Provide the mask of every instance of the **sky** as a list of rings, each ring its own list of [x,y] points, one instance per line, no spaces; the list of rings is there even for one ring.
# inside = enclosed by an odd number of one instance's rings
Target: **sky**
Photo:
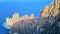
[[[22,16],[26,14],[31,15],[32,14],[36,14],[34,15],[40,17],[40,11],[42,8],[43,10],[45,6],[48,5],[48,7],[53,0],[0,0],[0,25],[4,23],[3,22],[7,21],[5,19],[8,17],[13,17],[11,16],[15,13],[19,13],[21,17]]]

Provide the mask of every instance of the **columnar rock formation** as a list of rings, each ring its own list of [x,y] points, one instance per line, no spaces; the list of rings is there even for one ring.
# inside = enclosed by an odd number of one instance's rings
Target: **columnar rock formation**
[[[54,2],[49,5],[51,6],[47,6],[43,9],[45,10],[42,10],[42,17],[50,17],[48,16],[53,17],[54,17],[60,13],[60,0],[55,0]]]

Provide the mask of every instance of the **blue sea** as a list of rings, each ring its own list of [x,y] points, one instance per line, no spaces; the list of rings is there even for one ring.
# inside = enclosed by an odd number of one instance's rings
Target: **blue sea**
[[[14,1],[16,2],[10,1],[11,2],[7,1],[0,1],[0,34],[9,34],[9,29],[7,28],[3,25],[6,21],[5,19],[8,17],[10,17],[11,18],[14,13],[19,13],[20,16],[22,16],[26,14],[30,15],[33,14],[34,14],[36,18],[36,16],[40,17],[41,13],[40,15],[40,11],[42,8],[43,10],[45,6],[49,6],[50,4],[53,0],[50,1],[50,0],[45,1],[45,0],[41,1],[32,1],[28,2],[30,1],[23,2],[25,1],[20,2],[22,1],[18,2],[20,1]]]

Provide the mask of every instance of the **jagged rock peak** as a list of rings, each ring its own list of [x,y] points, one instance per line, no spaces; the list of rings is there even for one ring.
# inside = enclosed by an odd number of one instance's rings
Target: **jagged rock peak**
[[[53,17],[57,16],[60,12],[60,0],[54,0],[54,2],[52,2],[49,6],[45,6],[44,10],[41,11],[41,17]]]

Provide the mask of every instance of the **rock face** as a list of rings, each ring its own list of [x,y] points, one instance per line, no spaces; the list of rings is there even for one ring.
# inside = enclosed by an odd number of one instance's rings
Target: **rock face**
[[[49,5],[51,6],[46,6],[44,10],[42,10],[41,14],[42,12],[42,15],[41,17],[54,17],[60,13],[60,8],[59,10],[60,6],[60,0],[55,0],[54,2]]]
[[[20,18],[18,13],[16,13],[12,15],[14,16],[11,18],[7,17],[9,18],[6,18],[6,25],[10,27],[14,25],[13,24],[19,21],[25,20],[28,19],[34,19],[34,14],[30,15],[31,16],[25,15],[21,17]]]
[[[13,26],[11,26],[10,33],[11,34],[17,33],[22,34],[33,34],[33,31],[35,33],[37,29],[36,30],[36,25],[38,25],[39,21],[39,19],[37,18],[33,18],[35,19],[25,19],[21,21],[19,21],[13,24]]]
[[[53,3],[50,4],[50,6],[47,6],[44,8],[44,10],[41,11],[41,18],[36,18],[36,17],[34,17],[34,14],[30,15],[29,17],[28,15],[24,15],[24,16],[19,18],[18,14],[17,15],[15,14],[18,18],[15,18],[13,21],[13,18],[10,19],[10,18],[8,18],[6,19],[7,26],[10,26],[11,28],[10,28],[10,34],[18,33],[18,34],[60,34],[60,0],[55,0]],[[16,19],[16,20],[15,19]],[[15,20],[15,21],[14,21]],[[10,24],[11,23],[11,24]]]

